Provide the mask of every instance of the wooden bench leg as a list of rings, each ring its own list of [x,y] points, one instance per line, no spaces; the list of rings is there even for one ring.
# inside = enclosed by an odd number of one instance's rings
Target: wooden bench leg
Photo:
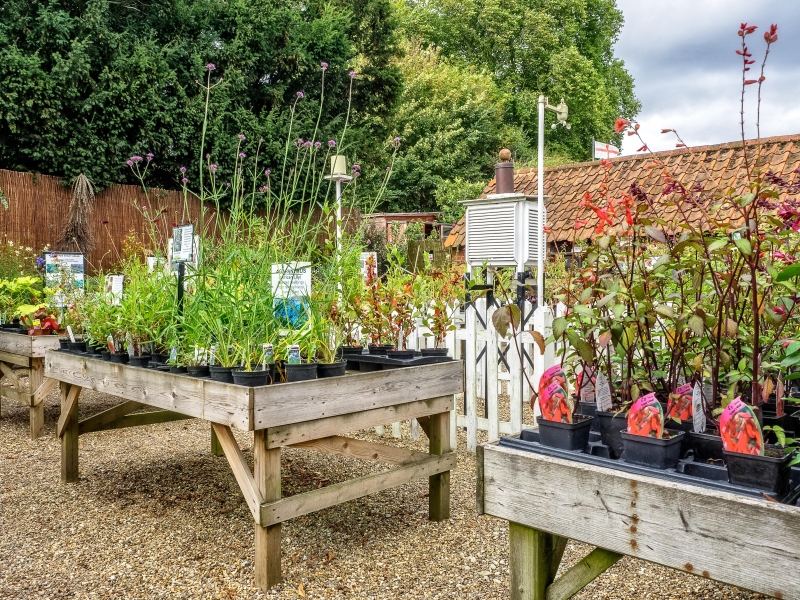
[[[212,455],[217,456],[224,456],[224,452],[217,435],[214,430],[213,426],[211,426],[211,451]]]
[[[551,571],[551,562],[547,547],[552,548],[551,535],[545,532],[521,525],[513,522],[509,522],[510,564],[510,600],[545,600]]]
[[[429,476],[429,520],[434,521],[443,521],[450,518],[450,471]],[[450,416],[449,412],[429,416],[428,422],[429,450],[430,455],[438,455],[450,452]]]
[[[79,437],[78,404],[77,391],[71,392],[74,387],[61,381],[60,385],[61,397],[61,416],[58,423],[63,423],[63,428],[59,426],[61,441],[61,483],[77,482],[79,471],[78,467]]]
[[[35,440],[44,435],[44,402],[43,400],[30,407],[30,439]],[[32,358],[29,373],[29,389],[31,395],[39,389],[44,380],[44,367],[42,358]]]
[[[281,524],[263,527],[255,523],[255,577],[258,588],[265,591],[281,582]],[[281,448],[268,449],[266,430],[256,430],[254,434],[254,477],[258,491],[264,502],[272,502],[281,499]]]

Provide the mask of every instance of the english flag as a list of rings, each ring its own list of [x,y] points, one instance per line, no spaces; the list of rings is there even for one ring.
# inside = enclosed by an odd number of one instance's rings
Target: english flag
[[[594,159],[607,159],[619,156],[620,152],[619,148],[609,144],[597,141],[594,141]]]

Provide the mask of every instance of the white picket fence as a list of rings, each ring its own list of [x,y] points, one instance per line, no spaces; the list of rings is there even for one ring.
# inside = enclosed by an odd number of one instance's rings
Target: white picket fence
[[[451,447],[457,447],[457,428],[465,428],[467,433],[467,449],[474,452],[478,442],[478,431],[486,431],[489,442],[497,440],[502,435],[512,435],[520,432],[523,427],[536,427],[536,423],[523,423],[523,404],[530,401],[532,387],[536,390],[542,372],[557,362],[557,344],[548,345],[543,354],[530,333],[535,330],[541,333],[545,339],[551,336],[553,317],[563,315],[565,307],[562,303],[555,307],[555,316],[548,306],[537,308],[517,334],[506,338],[500,337],[492,324],[492,315],[497,309],[493,302],[488,305],[485,297],[468,304],[462,315],[460,310],[453,310],[453,322],[457,329],[447,333],[445,344],[452,358],[465,361],[465,414],[458,414],[457,397],[451,415]],[[433,339],[420,322],[407,340],[407,348],[420,349],[433,346]],[[504,382],[509,400],[508,420],[500,420],[500,399]],[[410,434],[413,440],[419,439],[419,428],[415,419],[410,422]],[[401,423],[392,423],[391,430],[393,437],[401,438]],[[529,316],[533,307],[526,302],[524,314]],[[375,429],[380,434],[385,434],[383,426]],[[483,415],[478,414],[483,403]],[[462,340],[465,348],[462,356]]]

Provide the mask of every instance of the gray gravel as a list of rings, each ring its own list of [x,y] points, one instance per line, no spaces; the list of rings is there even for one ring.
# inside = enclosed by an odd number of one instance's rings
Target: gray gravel
[[[421,482],[354,501],[284,524],[282,562],[285,582],[266,595],[254,588],[252,520],[225,459],[209,454],[209,424],[196,420],[85,435],[80,438],[80,482],[69,485],[59,484],[59,445],[54,433],[59,410],[56,392],[45,400],[46,436],[36,442],[28,440],[27,408],[4,401],[0,421],[0,598],[202,598],[227,599],[250,598],[377,598],[501,599],[508,597],[508,527],[504,521],[475,515],[475,456],[464,452],[465,438],[460,432],[459,469],[452,476],[452,520],[438,524],[427,522],[427,482]],[[762,597],[626,557],[576,597],[582,599],[749,599]],[[376,466],[301,450],[285,450],[282,488],[287,495],[368,473]],[[81,418],[118,403],[116,399],[84,390],[80,410]],[[585,545],[569,544],[564,564],[572,565],[590,550]],[[236,433],[247,457],[252,461],[252,435]],[[384,441],[424,450],[424,442],[409,442],[407,427],[402,443],[385,436]],[[360,432],[359,438],[378,440],[373,433]]]

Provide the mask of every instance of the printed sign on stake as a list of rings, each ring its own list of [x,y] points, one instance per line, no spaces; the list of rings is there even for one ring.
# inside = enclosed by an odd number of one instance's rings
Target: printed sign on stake
[[[581,402],[596,402],[596,397],[595,387],[596,379],[595,373],[592,368],[587,366],[581,374],[580,385],[580,390],[579,390]]]
[[[742,401],[740,397],[736,397],[724,410],[720,418],[719,426],[724,450],[746,454],[757,455],[763,455],[763,435],[755,414],[752,409]]]
[[[700,383],[698,381],[694,386],[692,395],[693,428],[695,433],[703,433],[706,429],[706,418],[703,401],[703,389]]]
[[[173,228],[173,234],[171,250],[172,250],[172,262],[192,262],[194,254],[194,224],[181,225]]]
[[[303,262],[295,262],[272,265],[272,289],[274,297],[274,306],[275,314],[282,322],[287,327],[297,328],[303,325],[307,319],[308,300],[311,292],[311,263]]]
[[[663,410],[661,404],[657,399],[653,392],[641,397],[634,403],[629,412],[627,432],[630,434],[648,437],[662,438],[664,427],[664,419]]]
[[[106,302],[113,305],[118,306],[122,298],[123,292],[124,275],[106,275],[104,283],[104,291],[106,298]]]
[[[52,299],[55,306],[61,307],[65,306],[67,292],[74,291],[82,294],[85,286],[85,259],[83,253],[65,252],[50,252],[44,254],[45,266],[45,284],[48,288],[57,290]]]
[[[596,394],[595,394],[598,411],[611,411],[613,406],[609,382],[603,372],[599,372],[596,379]]]

